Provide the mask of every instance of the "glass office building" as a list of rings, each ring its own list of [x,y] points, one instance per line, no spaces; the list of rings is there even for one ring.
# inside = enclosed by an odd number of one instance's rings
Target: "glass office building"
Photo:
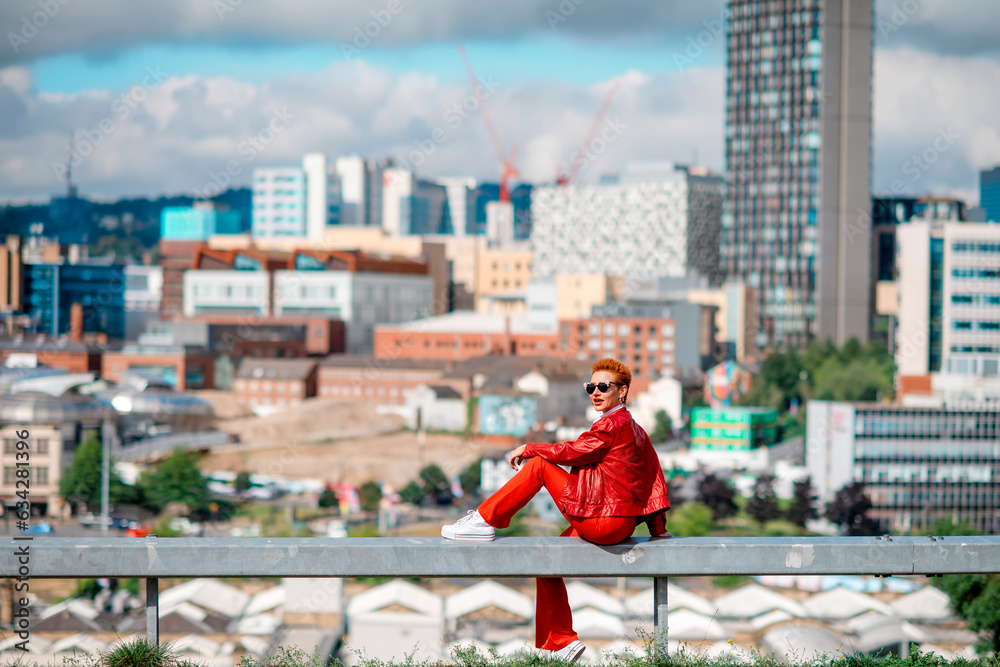
[[[807,406],[807,435],[806,462],[820,500],[827,503],[848,483],[861,482],[873,504],[870,516],[878,521],[881,529],[891,531],[926,531],[940,518],[970,522],[976,530],[988,534],[1000,533],[1000,414],[996,408],[976,407],[919,408],[880,404],[856,404],[810,401]]]
[[[111,340],[123,340],[125,333],[125,289],[124,266],[117,265],[61,264],[34,264],[25,266],[25,281],[24,309],[31,318],[36,332],[57,336],[70,333],[71,324],[71,310],[74,303],[82,305],[83,323],[83,332],[104,333]]]
[[[803,346],[816,337],[842,342],[853,336],[864,342],[868,335],[870,204],[872,31],[873,7],[871,0],[729,0],[727,21],[726,150],[727,197],[722,220],[721,266],[728,279],[741,281],[759,290],[760,344]]]

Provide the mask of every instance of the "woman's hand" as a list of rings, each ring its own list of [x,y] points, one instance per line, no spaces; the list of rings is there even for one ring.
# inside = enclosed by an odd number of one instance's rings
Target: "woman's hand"
[[[508,463],[515,472],[525,460],[524,453],[526,446],[522,445],[517,448],[508,452],[506,456]]]

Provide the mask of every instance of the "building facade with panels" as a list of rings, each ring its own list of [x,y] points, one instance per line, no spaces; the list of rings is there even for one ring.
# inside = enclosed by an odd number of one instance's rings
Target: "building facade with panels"
[[[726,147],[726,208],[722,218],[721,267],[727,278],[760,290],[761,345],[781,343],[803,346],[816,337],[842,342],[853,336],[863,341],[868,337],[872,59],[873,7],[871,0],[729,0],[727,26]]]
[[[652,276],[683,276],[695,271],[711,279],[719,277],[718,248],[723,186],[721,178],[693,175],[669,165],[654,169],[632,164],[622,175],[617,184],[537,187],[533,190],[531,211],[532,225],[531,243],[534,256],[534,277],[546,277],[558,274],[598,274],[635,279],[646,279]]]
[[[926,531],[940,518],[969,521],[978,531],[988,534],[1000,533],[1000,410],[982,407],[924,408],[879,404],[852,404],[810,400],[807,405],[806,464],[820,502],[827,503],[847,484],[861,482],[873,504],[870,516],[878,521],[882,529],[893,531]]]
[[[718,408],[706,407],[691,409],[690,424],[691,449],[709,451],[745,451],[773,445],[777,442],[778,435],[777,412],[773,409],[753,407],[733,407],[727,406]]]

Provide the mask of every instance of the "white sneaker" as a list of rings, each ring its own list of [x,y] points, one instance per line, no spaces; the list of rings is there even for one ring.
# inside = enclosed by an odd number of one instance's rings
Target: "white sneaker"
[[[586,647],[581,641],[576,640],[563,648],[553,652],[553,657],[571,664],[576,662],[583,653]]]
[[[472,510],[453,524],[443,526],[441,532],[443,538],[454,540],[476,540],[493,541],[495,537],[495,529],[483,519],[477,510]]]

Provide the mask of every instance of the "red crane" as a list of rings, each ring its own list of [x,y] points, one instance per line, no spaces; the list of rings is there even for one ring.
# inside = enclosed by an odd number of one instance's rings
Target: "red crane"
[[[616,77],[612,82],[609,90],[604,98],[585,141],[574,155],[573,161],[568,175],[564,176],[561,167],[557,165],[556,183],[560,185],[566,185],[572,182],[578,174],[583,165],[587,154],[587,150],[594,138],[617,90],[621,84],[620,77]]]
[[[499,193],[499,199],[503,202],[510,202],[509,180],[519,175],[513,164],[518,152],[517,144],[513,145],[509,154],[505,156],[497,133],[492,123],[478,79],[462,45],[458,45],[458,51],[464,63],[475,96],[479,103],[480,110],[489,133],[492,144],[500,166]]]

